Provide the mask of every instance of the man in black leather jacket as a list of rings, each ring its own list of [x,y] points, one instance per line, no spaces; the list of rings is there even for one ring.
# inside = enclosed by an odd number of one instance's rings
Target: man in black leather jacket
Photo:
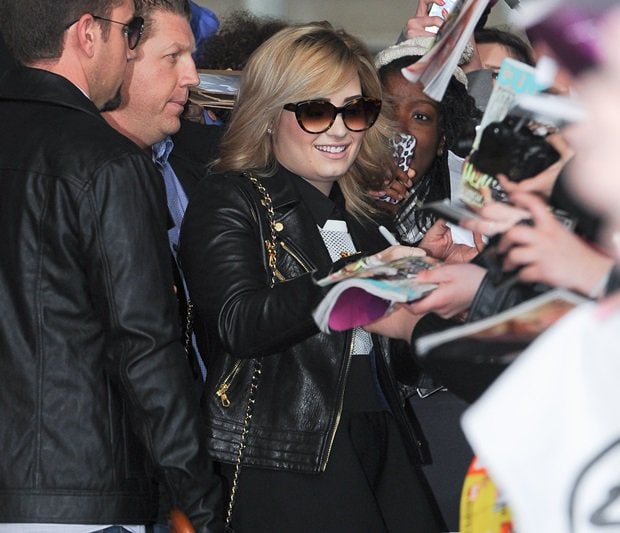
[[[40,523],[38,531],[63,531],[63,524],[84,524],[87,532],[110,525],[148,524],[157,518],[159,480],[174,505],[187,513],[197,531],[222,531],[219,481],[212,475],[191,387],[191,377],[180,338],[166,230],[165,196],[161,176],[142,150],[107,125],[98,112],[114,103],[143,26],[134,17],[134,2],[76,0],[54,4],[25,0],[5,0],[0,7],[0,27],[9,48],[23,66],[6,74],[0,82],[0,114],[3,126],[0,136],[0,305],[0,361],[4,383],[0,389],[0,531],[20,531],[19,524]]]

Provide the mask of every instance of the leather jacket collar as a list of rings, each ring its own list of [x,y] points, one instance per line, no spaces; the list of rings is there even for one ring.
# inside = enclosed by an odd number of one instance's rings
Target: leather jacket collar
[[[317,271],[327,273],[334,265],[315,226],[310,229],[309,222],[317,219],[310,211],[303,200],[295,180],[303,179],[281,166],[276,174],[269,177],[259,179],[271,196],[274,209],[276,222],[282,225],[284,235],[289,235],[295,242],[311,240],[310,246],[321,259],[319,264],[312,264]],[[360,253],[366,255],[378,252],[388,246],[383,237],[378,233],[375,222],[369,220],[361,220],[348,213],[345,208],[345,199],[339,186],[336,181],[329,197],[344,219]],[[298,206],[301,211],[297,211]]]
[[[75,85],[66,78],[57,74],[41,69],[26,67],[19,67],[12,70],[0,79],[0,99],[21,101],[40,102],[62,106],[91,114],[103,120],[98,109],[90,99]]]

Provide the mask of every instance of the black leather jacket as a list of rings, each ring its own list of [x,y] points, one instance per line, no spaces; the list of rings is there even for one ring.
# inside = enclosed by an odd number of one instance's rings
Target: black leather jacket
[[[215,175],[204,179],[195,193],[185,215],[181,236],[181,261],[197,313],[196,329],[201,351],[207,355],[207,382],[203,399],[208,409],[207,421],[210,452],[218,461],[234,463],[244,419],[253,369],[252,358],[261,358],[262,369],[244,457],[244,464],[303,472],[319,472],[325,469],[339,420],[351,356],[352,336],[350,331],[328,335],[319,332],[310,314],[323,295],[323,290],[314,284],[312,272],[327,272],[332,264],[313,217],[293,183],[289,172],[281,168],[276,175],[260,179],[272,199],[278,233],[277,284],[271,289],[264,242],[270,239],[269,227],[261,197],[247,177],[236,174]],[[388,340],[375,338],[378,377],[391,408],[410,444],[413,455],[421,445],[405,418],[395,376],[388,359]],[[347,223],[358,251],[375,252],[388,246],[374,226],[371,230],[349,216]],[[230,405],[224,405],[216,393],[224,381],[228,383],[227,395]]]
[[[163,180],[144,152],[106,124],[93,104],[67,79],[39,69],[22,69],[5,75],[0,82],[0,280],[0,359],[2,382],[0,389],[0,522],[111,523],[146,523],[156,520],[158,501],[157,472],[176,504],[188,513],[199,531],[223,531],[222,521],[213,513],[219,506],[219,485],[211,473],[197,409],[191,393],[191,379],[180,339],[168,248]]]

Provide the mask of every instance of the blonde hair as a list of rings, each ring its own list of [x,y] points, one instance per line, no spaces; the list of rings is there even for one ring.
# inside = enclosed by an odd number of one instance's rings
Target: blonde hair
[[[277,164],[267,131],[277,123],[286,103],[325,97],[335,92],[355,76],[359,77],[363,96],[381,99],[382,89],[371,55],[363,43],[343,30],[322,22],[287,27],[277,33],[261,45],[251,56],[243,71],[239,92],[229,125],[220,145],[220,157],[212,169],[218,172],[249,170],[260,176],[271,176],[276,172]],[[391,155],[388,140],[392,132],[391,125],[382,112],[374,125],[365,133],[358,156],[345,175],[338,180],[345,197],[347,210],[357,216],[368,216],[373,210],[370,198],[366,191],[370,188],[380,189],[391,160]]]

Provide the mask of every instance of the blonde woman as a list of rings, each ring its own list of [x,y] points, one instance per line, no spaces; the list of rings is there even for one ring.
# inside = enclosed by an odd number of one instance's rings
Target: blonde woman
[[[196,311],[196,325],[201,351],[209,357],[204,398],[210,452],[235,493],[231,524],[237,532],[432,532],[440,529],[416,462],[422,446],[406,419],[389,359],[396,356],[388,341],[358,329],[327,335],[319,332],[311,314],[324,292],[313,281],[330,270],[343,256],[380,251],[388,245],[371,219],[367,187],[378,188],[391,161],[387,140],[390,132],[381,111],[381,87],[370,56],[362,42],[324,22],[283,29],[257,49],[244,70],[237,103],[221,146],[221,157],[190,202],[181,235],[181,258]],[[276,264],[269,265],[275,243]],[[236,462],[243,464],[236,477]]]

